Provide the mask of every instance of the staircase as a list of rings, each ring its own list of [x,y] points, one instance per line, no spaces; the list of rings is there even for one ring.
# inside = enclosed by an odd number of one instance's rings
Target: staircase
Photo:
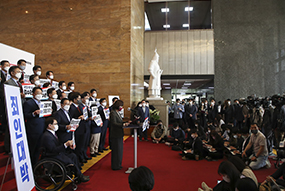
[[[16,179],[15,178],[14,171],[15,170],[11,169],[11,160],[10,160],[6,174],[3,186],[1,191],[17,191]],[[7,163],[9,156],[10,155],[5,154],[4,145],[4,134],[2,135],[0,135],[0,185],[1,185],[5,171]]]

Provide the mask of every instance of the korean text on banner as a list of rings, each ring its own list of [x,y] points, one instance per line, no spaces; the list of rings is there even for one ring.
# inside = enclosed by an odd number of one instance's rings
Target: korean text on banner
[[[56,89],[55,90],[59,89],[59,82],[56,81],[52,81],[52,87]]]
[[[52,101],[54,101],[57,107],[57,112],[61,107],[61,100],[59,99],[55,99]]]
[[[42,100],[47,100],[48,98],[47,92],[48,88],[42,88]]]
[[[82,119],[78,119],[72,118],[72,120],[70,122],[71,127],[70,131],[73,131],[74,132],[78,127],[81,120]]]
[[[32,95],[32,91],[35,86],[34,84],[24,83],[22,85],[24,95],[25,93],[25,98],[32,98],[33,96]]]
[[[146,131],[144,130],[149,129],[149,122],[148,124],[149,118],[147,118],[149,117],[145,118],[144,123],[143,121],[142,131]]]
[[[93,106],[91,109],[92,114],[92,118],[93,118],[97,115],[98,109],[98,108]]]
[[[85,107],[83,107],[83,112],[84,120],[87,120],[88,118],[88,109],[85,105]]]
[[[41,101],[40,104],[40,112],[39,117],[46,117],[51,116],[52,112],[52,101]]]
[[[18,191],[24,191],[31,190],[35,187],[33,174],[28,145],[23,115],[21,98],[20,91],[19,87],[12,86],[4,84],[4,89],[5,93],[7,114],[10,133],[11,144],[13,156],[14,165],[14,169],[16,178],[17,187]]]
[[[109,108],[105,109],[104,108],[105,118],[108,119],[109,119],[110,112]]]
[[[103,125],[103,122],[101,116],[99,114],[95,116],[94,122],[95,122],[97,126],[99,126]]]

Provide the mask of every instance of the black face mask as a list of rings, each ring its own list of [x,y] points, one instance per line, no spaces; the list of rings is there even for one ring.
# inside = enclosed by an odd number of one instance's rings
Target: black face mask
[[[256,134],[257,134],[258,130],[251,130],[251,133]]]
[[[161,123],[160,125],[159,123],[158,127],[162,127]]]

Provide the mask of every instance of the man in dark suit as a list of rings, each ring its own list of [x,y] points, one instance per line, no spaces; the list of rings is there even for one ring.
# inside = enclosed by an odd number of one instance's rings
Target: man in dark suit
[[[25,72],[24,71],[26,68],[26,61],[24,59],[20,59],[19,61],[18,59],[17,66],[20,68],[21,72],[21,76],[19,80],[19,81],[23,83],[24,81],[24,76]]]
[[[57,110],[57,106],[54,100],[58,98],[58,96],[56,92],[55,88],[50,88],[47,90],[47,94],[49,98],[48,97],[48,101],[52,101],[52,115],[54,115],[54,114]]]
[[[149,109],[146,105],[146,101],[144,100],[142,100],[141,105],[142,103],[142,107],[139,107],[138,110],[138,116],[140,117],[139,119],[141,126],[147,117],[148,117],[148,122],[150,122],[150,116]],[[144,140],[147,141],[148,141],[147,136],[147,129],[144,129],[146,130],[142,132],[142,128],[140,128],[139,131],[139,136],[140,134],[139,140],[142,141],[142,137],[144,137]]]
[[[33,87],[33,98],[24,103],[24,115],[26,122],[26,129],[29,148],[31,159],[32,165],[35,165],[39,157],[40,151],[39,149],[40,147],[41,138],[45,128],[45,118],[41,117],[39,117],[40,111],[39,104],[40,106],[40,101],[42,97],[42,92],[41,88],[37,87]]]
[[[74,145],[72,140],[69,140],[64,143],[62,143],[59,141],[55,132],[58,130],[58,124],[56,119],[52,117],[51,117],[46,120],[46,124],[45,124],[47,129],[44,133],[42,139],[42,145],[45,149],[46,156],[51,157],[57,159],[63,163],[65,165],[73,164],[73,166],[72,167],[75,173],[76,178],[78,178],[79,182],[85,182],[89,181],[89,176],[85,176],[81,173],[80,168],[80,166],[77,158],[75,154],[74,153],[66,152],[66,148],[74,149],[75,145]]]
[[[40,77],[42,73],[42,71],[41,73],[42,69],[41,66],[37,65],[36,64],[33,68],[33,71],[34,75],[39,76]]]
[[[196,117],[197,110],[198,110],[196,106],[193,102],[193,98],[190,98],[189,100],[188,98],[189,104],[185,106],[186,120],[187,118],[188,126],[191,130],[192,129],[195,127],[195,122],[197,118]]]
[[[103,127],[102,125],[101,131],[99,147],[99,152],[103,152],[103,150],[109,150],[104,147],[108,124],[109,123],[109,119],[106,118],[105,113],[105,109],[107,109],[107,103],[106,98],[101,98],[99,102],[100,102],[100,106],[98,108],[98,114],[100,115],[103,122]]]
[[[65,81],[60,81],[59,84],[59,89],[57,91],[58,97],[60,97],[60,94],[66,90],[66,85]]]
[[[6,60],[2,60],[1,63],[1,69],[0,74],[1,72],[0,79],[0,122],[2,126],[1,127],[1,131],[4,132],[5,132],[7,125],[5,107],[5,102],[4,104],[5,99],[4,94],[4,89],[3,85],[5,81],[6,81],[8,76],[8,72],[10,65],[9,61]]]
[[[198,160],[202,158],[203,156],[202,157],[203,146],[202,141],[198,136],[197,130],[196,129],[192,129],[189,134],[191,135],[192,141],[188,150],[182,152],[182,158],[183,160],[192,159]]]
[[[3,83],[5,84],[18,87],[20,88],[20,94],[22,99],[22,103],[24,103],[25,99],[24,100],[25,94],[23,92],[22,86],[19,80],[21,77],[21,71],[19,67],[17,66],[13,66],[9,68],[9,74],[11,77],[10,79]],[[6,128],[5,133],[4,144],[6,153],[9,153],[10,151],[10,139],[9,128]],[[1,88],[4,93],[4,87],[2,84]],[[3,94],[3,104],[5,99]],[[4,112],[5,114],[5,103],[4,105]],[[5,117],[6,119],[6,117],[4,114]]]
[[[5,60],[2,60],[1,63],[1,84],[5,82],[7,79],[8,73],[10,66],[10,65],[9,61]]]
[[[211,98],[210,103],[208,110],[208,122],[213,123],[214,123],[216,117],[218,113],[218,110],[216,104],[215,106],[215,101],[216,100],[212,99]]]

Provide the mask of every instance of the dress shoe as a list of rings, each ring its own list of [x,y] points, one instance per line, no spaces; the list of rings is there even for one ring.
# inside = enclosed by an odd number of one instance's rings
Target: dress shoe
[[[109,149],[103,148],[104,151],[107,151]]]
[[[91,154],[92,157],[96,157],[97,156],[95,152],[94,154]]]
[[[88,182],[90,180],[89,176],[84,176],[83,174],[79,177],[79,181],[82,182]]]
[[[83,166],[84,164],[80,162],[80,166]]]
[[[99,150],[98,152],[103,153],[103,150]]]
[[[84,159],[79,162],[83,163],[87,163],[87,160]]]
[[[93,158],[91,157],[85,157],[86,160],[91,160]]]
[[[98,155],[102,155],[98,152],[94,154]]]

